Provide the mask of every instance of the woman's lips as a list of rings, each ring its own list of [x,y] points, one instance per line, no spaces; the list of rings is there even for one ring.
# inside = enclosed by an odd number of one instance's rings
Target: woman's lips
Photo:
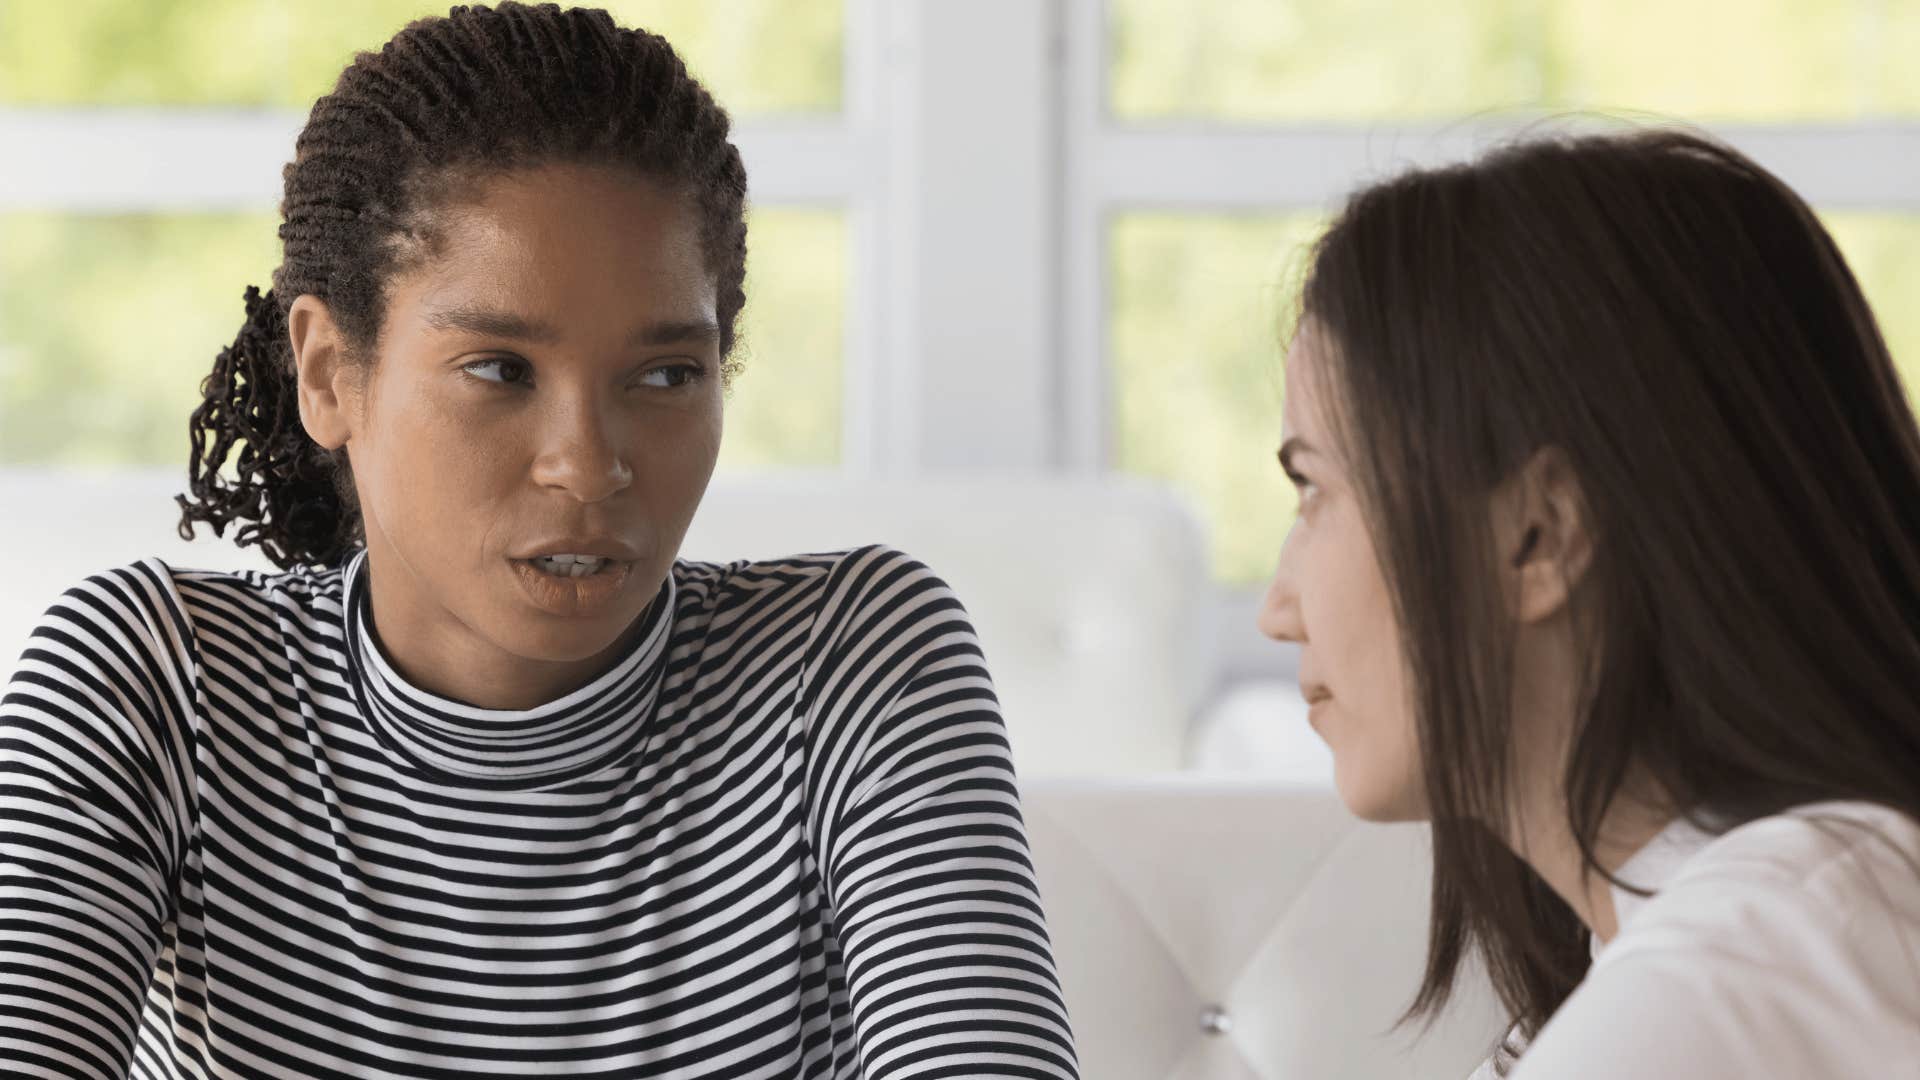
[[[610,606],[624,588],[631,574],[633,562],[620,560],[611,561],[597,572],[581,577],[567,577],[544,573],[527,560],[509,559],[524,594],[537,607],[552,614],[571,617],[582,617],[598,614]]]
[[[1309,725],[1318,731],[1321,725],[1321,718],[1332,703],[1332,694],[1323,688],[1316,687],[1307,692],[1306,698]]]

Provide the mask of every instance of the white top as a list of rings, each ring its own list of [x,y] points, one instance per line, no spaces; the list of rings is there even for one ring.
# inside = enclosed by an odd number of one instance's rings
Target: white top
[[[1656,892],[1647,898],[1615,886],[1613,895],[1620,932],[1597,952],[1588,975],[1520,1058],[1511,1080],[1594,1078],[1717,1080],[1920,1077],[1920,822],[1865,802],[1834,802],[1807,806],[1732,829],[1717,838],[1680,821],[1670,826],[1619,869],[1621,880]]]

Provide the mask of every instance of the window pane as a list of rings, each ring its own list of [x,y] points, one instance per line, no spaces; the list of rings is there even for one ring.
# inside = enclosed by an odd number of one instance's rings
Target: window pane
[[[1909,399],[1920,408],[1920,215],[1831,212],[1821,215],[1863,288],[1902,377]]]
[[[0,0],[0,104],[250,104],[306,108],[328,88],[357,51],[377,48],[415,17],[445,13],[449,5],[418,0],[332,0],[324,5],[280,0],[182,0],[134,4],[121,0]],[[667,37],[720,101],[736,114],[838,110],[841,98],[843,0],[607,0],[603,4],[622,25],[646,27]]]
[[[1189,116],[1235,121],[1448,117],[1509,108],[1639,110],[1696,120],[1786,120],[1920,114],[1920,3],[1900,0],[1560,0],[1549,3],[1477,0],[1438,4],[1417,0],[1202,0],[1174,5],[1158,0],[1111,0],[1111,93],[1114,112],[1126,118]]]
[[[220,349],[233,340],[245,316],[241,296],[248,283],[266,288],[279,254],[275,216],[270,213],[90,216],[37,213],[0,213],[0,463],[145,463],[186,465],[188,417],[200,400],[199,385]]]
[[[1201,509],[1213,534],[1215,575],[1226,583],[1251,584],[1269,575],[1292,510],[1294,500],[1273,459],[1280,428],[1280,334],[1299,287],[1307,247],[1324,223],[1314,215],[1266,216],[1135,214],[1118,218],[1111,235],[1112,332],[1118,461],[1124,471],[1165,479],[1186,493]],[[1920,398],[1920,215],[1830,213],[1826,220],[1868,295],[1912,399]]]
[[[1275,460],[1280,431],[1280,321],[1298,287],[1298,265],[1323,219],[1309,214],[1261,216],[1139,214],[1119,217],[1111,233],[1112,356],[1115,367],[1116,445],[1120,469],[1168,481],[1192,499],[1211,528],[1215,576],[1234,583],[1256,582],[1269,574],[1292,513],[1293,495]]]
[[[187,422],[216,353],[233,339],[243,317],[241,294],[248,283],[265,286],[279,253],[272,214],[81,215],[0,213],[0,464],[148,464],[185,467]],[[842,314],[846,278],[842,216],[834,211],[760,210],[752,218],[749,299],[742,327],[746,365],[729,405],[724,466],[835,465],[839,454]]]
[[[742,366],[728,400],[720,468],[735,469],[835,466],[840,460],[842,422],[843,322],[847,289],[848,238],[843,214],[835,210],[755,209],[750,223],[747,298],[736,357]]]

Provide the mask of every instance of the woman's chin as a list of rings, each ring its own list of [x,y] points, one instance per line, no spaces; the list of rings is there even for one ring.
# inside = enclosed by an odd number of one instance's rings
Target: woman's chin
[[[1335,787],[1345,806],[1356,818],[1373,823],[1401,823],[1427,820],[1428,815],[1416,783],[1400,782],[1379,776],[1376,771],[1354,767],[1335,753]]]
[[[554,617],[546,613],[511,609],[498,615],[492,639],[507,651],[527,661],[561,664],[580,663],[615,651],[626,642],[627,635],[638,630],[637,624],[646,609],[644,603],[635,610],[606,610],[587,617]]]

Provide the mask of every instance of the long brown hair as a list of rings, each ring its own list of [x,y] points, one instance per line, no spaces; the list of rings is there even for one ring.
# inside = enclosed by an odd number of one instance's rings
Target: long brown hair
[[[1690,132],[1653,130],[1624,134],[1530,138],[1465,165],[1409,172],[1358,192],[1318,244],[1303,297],[1303,319],[1326,333],[1337,409],[1404,640],[1435,845],[1431,933],[1425,976],[1409,1016],[1432,1015],[1444,1005],[1463,963],[1477,951],[1524,1037],[1531,1037],[1573,990],[1589,965],[1585,929],[1568,906],[1483,823],[1509,820],[1514,625],[1502,607],[1485,497],[1543,448],[1563,453],[1577,478],[1597,544],[1576,596],[1593,666],[1563,777],[1570,827],[1592,871],[1598,828],[1632,772],[1654,781],[1677,813],[1725,826],[1824,799],[1866,799],[1920,817],[1920,436],[1873,315],[1835,244],[1806,204],[1773,175],[1736,151]]]

